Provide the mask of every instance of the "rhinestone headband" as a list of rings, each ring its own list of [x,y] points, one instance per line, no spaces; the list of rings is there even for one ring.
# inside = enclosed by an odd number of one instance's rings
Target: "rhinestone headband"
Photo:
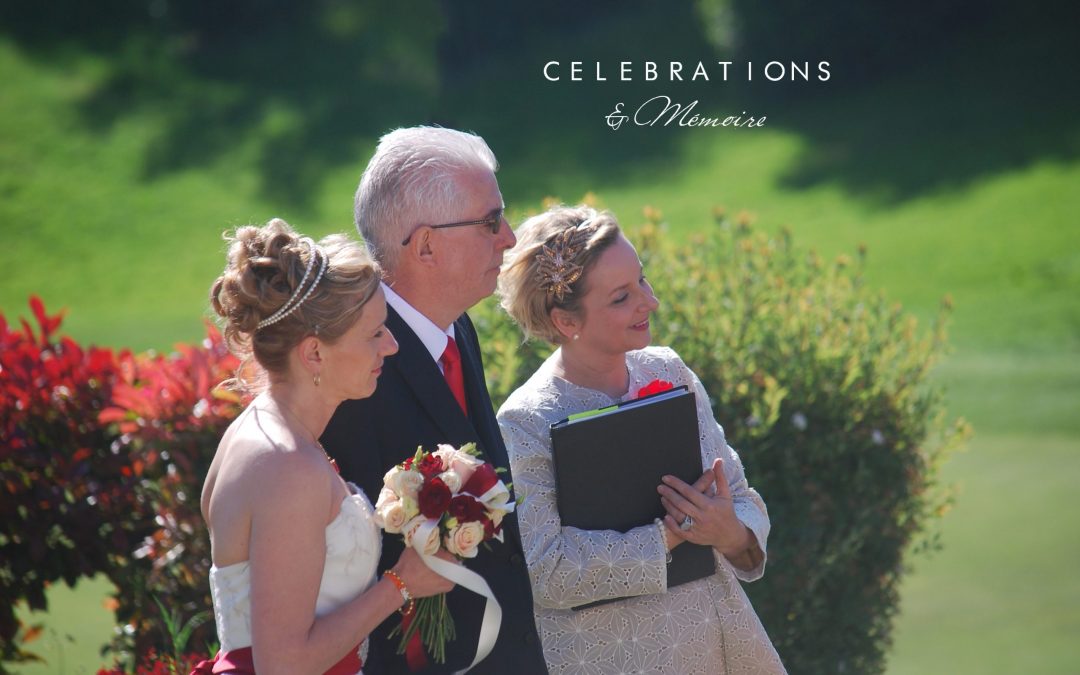
[[[305,237],[299,240],[307,246],[309,258],[304,274],[292,295],[277,311],[257,324],[256,330],[269,326],[285,318],[297,309],[312,293],[325,273],[327,265],[327,256],[315,243],[312,239]],[[311,284],[301,296],[301,292],[312,272],[316,258],[320,259],[320,268]]]
[[[567,228],[553,237],[550,244],[543,244],[540,252],[535,256],[539,264],[538,271],[540,279],[540,287],[559,302],[563,301],[566,295],[572,293],[572,286],[581,276],[584,269],[573,261],[583,249],[588,237],[592,234],[591,230],[592,218],[588,218],[576,227]]]

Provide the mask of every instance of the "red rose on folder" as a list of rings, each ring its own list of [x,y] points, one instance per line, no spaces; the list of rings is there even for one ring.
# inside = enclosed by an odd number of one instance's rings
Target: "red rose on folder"
[[[650,382],[638,390],[637,398],[639,398],[669,390],[673,388],[673,383],[658,379]]]

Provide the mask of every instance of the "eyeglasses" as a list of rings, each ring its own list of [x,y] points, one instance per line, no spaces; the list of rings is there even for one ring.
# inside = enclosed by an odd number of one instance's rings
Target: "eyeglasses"
[[[490,229],[493,235],[498,234],[504,219],[504,213],[503,209],[499,209],[488,216],[482,219],[435,225],[427,226],[431,229],[437,229],[459,227],[473,225],[487,225]],[[414,233],[426,225],[420,225],[401,242],[401,246],[406,246],[410,241]]]

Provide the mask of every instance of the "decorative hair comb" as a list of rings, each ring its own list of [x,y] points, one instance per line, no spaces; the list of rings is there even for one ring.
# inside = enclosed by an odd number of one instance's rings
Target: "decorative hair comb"
[[[563,301],[566,295],[572,293],[572,286],[582,275],[583,267],[573,261],[581,253],[588,238],[591,234],[591,217],[575,227],[567,228],[553,237],[550,243],[542,245],[541,252],[535,256],[539,264],[538,271],[540,279],[540,287],[559,302]]]

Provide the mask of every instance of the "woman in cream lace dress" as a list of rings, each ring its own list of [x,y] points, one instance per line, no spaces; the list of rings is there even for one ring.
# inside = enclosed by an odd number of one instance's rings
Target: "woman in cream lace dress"
[[[650,347],[649,317],[658,306],[634,250],[611,215],[583,207],[558,207],[525,222],[517,233],[518,244],[509,254],[500,285],[502,304],[529,336],[548,340],[560,347],[500,409],[498,417],[511,459],[515,489],[524,500],[518,514],[534,591],[534,612],[551,673],[784,673],[782,664],[740,584],[763,576],[770,525],[764,502],[748,484],[739,459],[713,417],[702,383],[670,348]],[[560,525],[551,455],[550,425],[572,414],[635,398],[639,390],[655,380],[690,386],[697,399],[703,475],[693,486],[669,477],[657,492],[668,513],[664,520],[624,532],[588,531]],[[666,583],[667,552],[685,540],[714,547],[718,565],[715,575],[668,589]],[[618,498],[617,488],[605,485],[599,473],[596,487]],[[582,604],[617,598],[615,602],[575,611]]]
[[[411,549],[404,552],[394,568],[375,580],[381,540],[368,499],[336,474],[336,467],[317,440],[341,400],[368,397],[375,389],[383,359],[397,351],[397,343],[383,324],[387,313],[377,267],[360,247],[341,236],[329,237],[319,244],[296,235],[284,221],[275,220],[263,227],[242,227],[231,237],[227,266],[210,291],[213,308],[225,321],[224,335],[231,349],[248,360],[253,357],[266,379],[262,391],[226,431],[208,473],[200,503],[210,531],[213,563],[210,579],[221,652],[196,668],[195,673],[314,673],[353,674],[360,671],[368,633],[413,598],[445,592],[453,585],[429,570]]]

